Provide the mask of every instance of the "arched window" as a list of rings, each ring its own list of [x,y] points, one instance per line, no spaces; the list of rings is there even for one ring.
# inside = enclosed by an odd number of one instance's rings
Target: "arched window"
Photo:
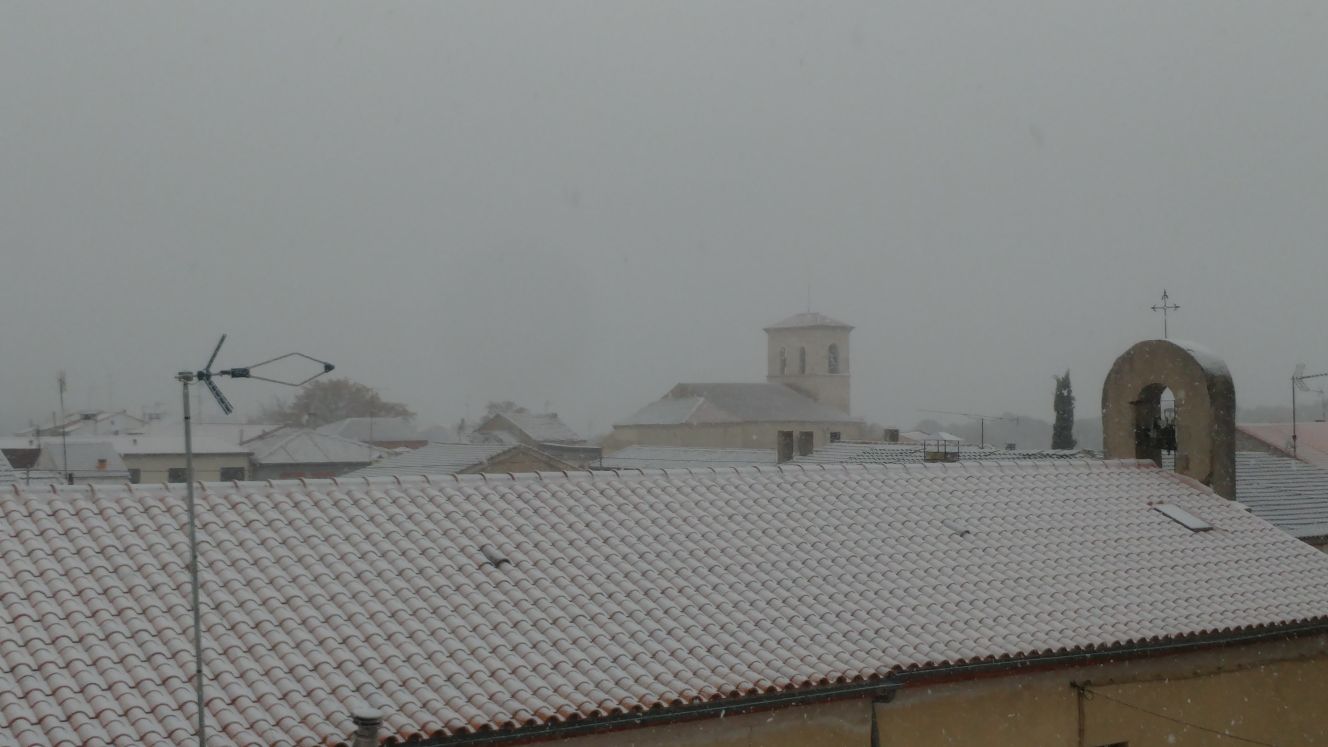
[[[836,374],[840,373],[839,351],[837,344],[831,344],[828,349],[827,360],[827,369],[829,374]]]
[[[787,371],[787,353],[785,348],[781,348],[779,351],[779,375],[784,376]]]
[[[807,360],[806,347],[799,348],[799,373],[805,375],[807,372]]]

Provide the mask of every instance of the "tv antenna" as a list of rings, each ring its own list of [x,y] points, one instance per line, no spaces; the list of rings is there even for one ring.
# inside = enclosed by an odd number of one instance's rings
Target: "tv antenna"
[[[211,370],[228,335],[223,333],[202,370],[178,372],[175,379],[182,384],[184,436],[186,463],[186,492],[188,523],[188,538],[190,550],[190,571],[195,663],[195,686],[198,714],[197,734],[199,747],[205,747],[206,713],[205,709],[201,630],[201,616],[193,458],[189,388],[191,383],[200,382],[210,393],[222,411],[229,416],[235,409],[214,381],[216,377],[244,378],[255,379],[292,387],[299,387],[333,370],[334,365],[299,352],[288,353],[245,367]],[[297,381],[255,375],[252,370],[289,359],[302,359],[316,365],[319,370],[307,377]]]
[[[942,414],[966,417],[978,421],[980,425],[980,447],[985,447],[985,423],[988,421],[999,421],[1012,422],[1016,424],[1020,423],[1020,418],[1016,416],[994,416],[963,412],[938,410],[932,409],[921,409],[917,412],[936,414]]]
[[[1293,458],[1297,457],[1297,427],[1296,396],[1298,391],[1310,393],[1316,392],[1323,396],[1325,391],[1321,389],[1313,389],[1303,382],[1307,380],[1328,377],[1328,372],[1313,374],[1305,374],[1306,365],[1302,363],[1297,365],[1291,379],[1292,386],[1291,390],[1292,396],[1292,422],[1291,451]]]

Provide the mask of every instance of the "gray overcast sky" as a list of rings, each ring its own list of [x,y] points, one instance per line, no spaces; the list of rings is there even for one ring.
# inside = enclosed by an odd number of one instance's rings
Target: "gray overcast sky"
[[[1162,321],[1148,311],[1165,285],[1180,305],[1172,336],[1201,342],[1227,358],[1242,404],[1283,403],[1294,363],[1328,370],[1324,320],[1328,305],[1328,4],[1313,2],[828,2],[6,3],[0,6],[0,297],[4,368],[0,425],[10,429],[55,408],[54,371],[68,369],[75,406],[119,406],[177,402],[171,372],[201,364],[219,332],[233,336],[223,361],[233,366],[295,347],[336,361],[340,371],[416,408],[425,422],[450,421],[494,398],[554,407],[576,428],[602,430],[682,380],[758,380],[765,374],[762,325],[804,309],[808,278],[816,309],[852,322],[855,414],[910,426],[924,407],[1051,415],[1052,372],[1072,368],[1082,415],[1095,409],[1106,368],[1134,340],[1159,335]],[[283,391],[243,382],[228,388],[242,406]]]

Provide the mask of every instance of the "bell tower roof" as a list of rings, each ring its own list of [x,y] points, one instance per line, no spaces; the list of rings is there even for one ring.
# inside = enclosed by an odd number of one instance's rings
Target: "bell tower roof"
[[[853,329],[852,325],[839,321],[818,312],[807,312],[794,315],[765,328],[767,332],[779,329],[810,328],[815,327]]]

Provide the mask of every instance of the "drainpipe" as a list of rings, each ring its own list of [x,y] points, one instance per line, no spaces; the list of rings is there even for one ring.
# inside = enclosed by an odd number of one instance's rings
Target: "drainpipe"
[[[352,712],[352,720],[356,728],[352,738],[351,747],[378,747],[379,741],[378,735],[382,720],[382,716],[379,711],[366,705],[361,705]]]

